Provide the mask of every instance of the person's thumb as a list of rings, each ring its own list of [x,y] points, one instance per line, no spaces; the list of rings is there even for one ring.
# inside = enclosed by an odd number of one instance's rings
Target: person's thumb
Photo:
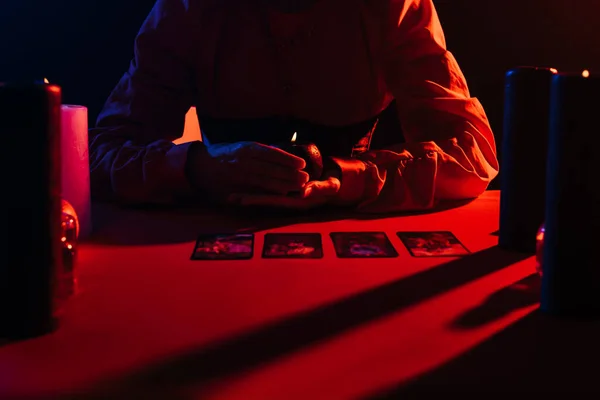
[[[325,197],[335,195],[339,190],[339,181],[336,179],[330,179],[323,181],[317,181],[309,182],[305,187],[303,191],[303,197],[305,198],[318,196],[321,197]]]

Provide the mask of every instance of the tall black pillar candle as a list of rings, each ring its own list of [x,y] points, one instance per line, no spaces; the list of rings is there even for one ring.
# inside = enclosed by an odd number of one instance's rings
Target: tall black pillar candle
[[[10,339],[23,339],[46,334],[55,328],[54,312],[57,277],[62,264],[60,234],[61,213],[60,184],[60,122],[61,90],[59,86],[42,84],[0,84],[0,134],[2,138],[2,180],[4,203],[4,217],[5,233],[2,239],[2,261],[0,265],[0,337]]]
[[[566,316],[600,316],[600,259],[596,253],[600,239],[600,142],[599,122],[600,98],[600,76],[595,76],[586,71],[582,74],[563,74],[553,77],[548,159],[546,216],[542,270],[542,286],[541,309],[551,314]]]
[[[521,67],[508,71],[505,77],[504,122],[501,152],[500,173],[501,184],[499,246],[508,250],[535,253],[536,245],[536,234],[544,218],[546,164],[551,80],[557,71],[549,68]]]

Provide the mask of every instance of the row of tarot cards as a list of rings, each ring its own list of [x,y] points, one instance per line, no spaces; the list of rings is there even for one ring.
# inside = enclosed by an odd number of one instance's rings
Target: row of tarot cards
[[[193,260],[239,260],[252,258],[254,253],[254,233],[235,233],[233,234],[203,234],[198,237],[191,258]],[[382,258],[397,257],[398,253],[390,241],[385,232],[331,232],[330,236],[338,258]],[[262,258],[323,258],[323,252],[321,233],[265,233],[262,254]],[[397,232],[397,235],[413,257],[443,257],[468,255],[470,251],[463,245],[453,233],[446,231],[421,231],[417,232]]]

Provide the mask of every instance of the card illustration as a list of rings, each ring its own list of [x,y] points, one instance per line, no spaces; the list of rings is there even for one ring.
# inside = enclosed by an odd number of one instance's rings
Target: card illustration
[[[413,257],[442,257],[463,256],[471,253],[458,239],[454,234],[448,231],[424,231],[422,232],[397,232],[398,236]]]
[[[323,254],[321,236],[319,233],[266,233],[264,239],[263,258],[322,258]]]
[[[387,236],[384,232],[334,232],[330,234],[338,257],[341,258],[382,258],[397,257],[398,254]]]
[[[198,237],[191,258],[193,260],[229,260],[250,259],[253,255],[254,235],[250,233],[237,234],[203,234]]]

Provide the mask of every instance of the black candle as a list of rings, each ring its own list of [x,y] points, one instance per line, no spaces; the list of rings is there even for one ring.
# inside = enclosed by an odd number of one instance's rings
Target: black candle
[[[500,172],[501,188],[499,246],[506,249],[534,254],[536,247],[536,234],[544,218],[546,162],[550,103],[550,94],[551,80],[557,71],[549,68],[521,67],[508,71],[505,77],[504,122],[501,152]]]
[[[582,73],[557,75],[553,78],[547,180],[545,233],[542,268],[542,287],[541,310],[552,314],[566,316],[600,316],[600,263],[597,253],[600,236],[600,148],[599,120],[600,100],[600,77],[586,71]]]
[[[317,146],[313,143],[302,143],[297,140],[297,133],[294,134],[290,142],[281,144],[277,146],[281,149],[305,160],[306,164],[305,170],[309,175],[309,180],[317,180],[321,178],[323,171],[323,162],[321,154]]]
[[[62,265],[60,234],[61,213],[60,156],[60,122],[61,90],[59,86],[42,84],[0,84],[0,131],[3,143],[3,153],[2,184],[4,188],[5,205],[3,221],[6,231],[1,242],[3,260],[0,264],[0,337],[11,339],[30,338],[50,332],[56,327],[54,317],[58,274]]]

